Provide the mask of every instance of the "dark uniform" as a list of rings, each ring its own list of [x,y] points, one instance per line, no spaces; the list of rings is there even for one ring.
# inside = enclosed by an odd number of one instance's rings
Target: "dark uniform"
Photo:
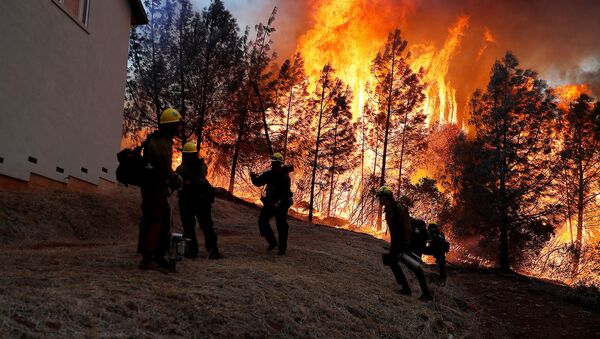
[[[165,265],[164,257],[168,248],[170,223],[170,210],[168,200],[169,185],[173,179],[173,173],[171,168],[172,158],[172,137],[163,131],[157,130],[148,136],[144,146],[144,161],[145,165],[143,183],[141,187],[142,203],[142,219],[140,225],[138,248],[143,257],[143,262],[153,261]]]
[[[449,244],[445,238],[444,234],[438,229],[437,225],[433,224],[430,224],[428,230],[428,236],[429,240],[423,251],[423,254],[432,255],[436,259],[436,263],[439,269],[440,278],[442,282],[446,280],[447,276],[445,268],[446,262],[446,254],[449,250]]]
[[[427,230],[426,224],[423,220],[411,218],[412,238],[410,245],[410,251],[419,257],[423,255],[430,255],[434,257],[438,266],[440,277],[443,282],[446,278],[445,263],[445,255],[447,251],[447,242],[443,234],[436,227],[432,227],[432,223]]]
[[[260,233],[268,243],[270,248],[279,247],[279,253],[284,254],[287,248],[288,232],[289,226],[287,222],[287,216],[288,210],[292,203],[291,182],[289,172],[285,166],[278,170],[269,170],[258,176],[251,175],[252,183],[256,186],[262,186],[266,185],[266,191],[265,196],[261,199],[264,205],[261,211],[258,222]],[[274,233],[270,225],[270,219],[275,217],[279,238],[279,242],[275,237]]]
[[[207,171],[207,167],[203,159],[194,156],[189,158],[184,155],[182,164],[176,169],[176,173],[180,175],[183,180],[182,190],[179,193],[179,206],[182,224],[184,229],[183,237],[190,239],[186,251],[186,257],[195,258],[198,256],[198,243],[195,230],[196,218],[204,236],[205,242],[205,246],[210,258],[216,258],[220,256],[217,244],[217,235],[213,227],[214,223],[211,214],[212,204],[214,201],[214,187],[206,180]]]
[[[391,242],[389,253],[384,258],[384,263],[390,267],[398,284],[403,287],[402,291],[406,294],[410,294],[410,287],[406,278],[398,262],[398,257],[405,252],[409,252],[412,234],[408,209],[400,203],[396,203],[392,209],[385,208],[385,218],[390,232]],[[411,269],[417,278],[422,292],[425,297],[430,295],[422,267],[414,268],[407,265],[408,268]]]

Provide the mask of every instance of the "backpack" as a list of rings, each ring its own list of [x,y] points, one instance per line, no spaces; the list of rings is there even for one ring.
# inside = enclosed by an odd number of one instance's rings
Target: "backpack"
[[[119,164],[116,170],[116,177],[119,182],[128,185],[141,187],[144,174],[144,162],[142,154],[141,154],[144,144],[132,149],[124,149],[117,153],[117,156]]]
[[[423,220],[411,218],[411,224],[412,236],[411,243],[413,248],[417,248],[421,249],[425,248],[428,238],[428,234],[425,223]]]
[[[449,252],[450,246],[449,242],[446,239],[443,233],[439,230],[433,230],[429,232],[431,242],[431,246],[435,251],[439,251],[441,253],[445,253]]]

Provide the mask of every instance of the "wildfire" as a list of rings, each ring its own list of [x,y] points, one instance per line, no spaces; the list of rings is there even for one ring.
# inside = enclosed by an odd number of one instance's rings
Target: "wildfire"
[[[427,114],[429,123],[438,122],[441,124],[448,123],[456,123],[457,117],[456,91],[446,79],[450,60],[457,50],[460,45],[460,41],[463,34],[469,23],[469,17],[461,16],[457,21],[449,30],[449,34],[441,50],[435,51],[434,47],[430,45],[418,45],[414,47],[415,60],[411,63],[411,67],[416,71],[420,68],[425,69],[425,82],[428,86],[426,93],[426,99],[424,105],[424,110]]]
[[[405,16],[414,8],[409,1],[400,2],[380,0],[312,0],[311,5],[313,25],[299,40],[297,48],[304,56],[307,73],[315,82],[324,64],[330,62],[337,71],[339,77],[352,87],[356,99],[353,104],[354,118],[358,116],[365,99],[364,86],[371,79],[370,66],[372,59],[385,43],[388,34],[397,27],[405,27]],[[414,71],[424,70],[424,82],[428,85],[425,102],[423,108],[428,116],[428,122],[455,123],[457,119],[456,91],[447,79],[449,63],[459,48],[462,36],[469,23],[469,17],[461,16],[449,30],[449,34],[442,48],[438,50],[432,43],[413,44],[411,48],[412,59],[411,66]],[[492,34],[487,30],[487,40],[494,41]]]
[[[385,42],[389,32],[393,30],[398,23],[397,13],[405,13],[410,7],[409,3],[404,4],[383,0],[313,0],[310,5],[314,26],[301,37],[298,43],[298,50],[303,54],[307,74],[316,82],[323,65],[330,62],[336,70],[340,78],[350,85],[357,99],[353,104],[354,118],[358,116],[359,109],[364,103],[363,89],[370,76],[370,63],[377,52]]]
[[[561,101],[559,105],[560,109],[568,110],[570,103],[578,98],[582,94],[586,94],[591,95],[591,90],[587,84],[569,84],[565,85],[556,87],[556,93],[560,100]]]

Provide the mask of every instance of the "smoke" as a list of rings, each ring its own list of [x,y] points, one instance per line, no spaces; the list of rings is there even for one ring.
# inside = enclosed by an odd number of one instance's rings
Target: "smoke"
[[[422,44],[434,44],[439,50],[448,36],[448,30],[460,16],[469,16],[469,25],[461,39],[461,45],[450,61],[447,79],[457,91],[456,97],[459,113],[459,123],[465,121],[464,111],[470,96],[476,88],[481,88],[486,85],[493,62],[501,57],[508,51],[515,53],[519,59],[522,67],[534,69],[553,86],[571,83],[587,83],[595,96],[600,94],[600,3],[580,0],[536,1],[504,0],[453,0],[388,0],[386,6],[396,6],[395,16],[387,11],[370,10],[369,14],[381,20],[389,27],[399,27],[411,45]],[[312,21],[311,13],[319,3],[328,2],[315,0],[304,2],[279,0],[273,2],[280,8],[277,29],[283,29],[290,24],[293,34],[284,34],[275,37],[276,48],[283,58],[293,53],[299,37],[318,23]],[[364,6],[368,7],[371,0],[364,0]],[[345,18],[350,22],[354,18]]]
[[[381,1],[363,0],[361,4],[381,27],[400,28],[411,45],[422,44],[442,47],[448,35],[448,30],[460,16],[469,16],[469,24],[461,39],[461,44],[450,61],[447,78],[455,89],[459,115],[459,123],[466,121],[463,112],[470,96],[476,88],[483,88],[488,81],[491,65],[508,51],[512,51],[519,58],[522,67],[534,69],[552,85],[588,83],[593,95],[600,95],[600,1],[570,0],[538,0],[532,1],[510,0],[384,0],[385,10],[372,5]],[[265,22],[274,7],[279,7],[275,24],[276,30],[273,38],[280,61],[289,57],[295,52],[302,35],[318,24],[312,15],[318,6],[332,0],[309,0],[303,1],[281,0],[228,0],[224,3],[237,19],[242,32],[246,25],[252,29],[257,22]],[[192,0],[198,10],[208,6],[211,0]],[[348,17],[345,21],[350,22],[356,18]],[[389,12],[390,6],[398,10]],[[348,11],[353,16],[356,11]]]

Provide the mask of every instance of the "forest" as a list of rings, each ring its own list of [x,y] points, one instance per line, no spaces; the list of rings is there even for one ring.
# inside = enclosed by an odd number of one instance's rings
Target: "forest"
[[[382,209],[375,197],[375,190],[384,184],[392,187],[396,196],[406,195],[413,201],[412,216],[440,224],[452,244],[449,260],[459,264],[514,270],[529,275],[556,279],[569,284],[600,285],[600,103],[586,84],[552,87],[529,65],[520,65],[518,57],[509,51],[499,55],[489,70],[488,82],[469,96],[465,123],[458,123],[451,112],[439,113],[447,106],[432,99],[440,89],[429,66],[422,64],[399,28],[388,32],[387,39],[363,66],[369,80],[359,86],[339,74],[336,63],[324,61],[316,73],[308,70],[302,49],[288,56],[275,53],[273,34],[277,28],[277,8],[254,28],[241,28],[222,0],[213,0],[208,7],[197,11],[189,0],[145,0],[150,23],[131,30],[123,126],[123,148],[139,144],[156,126],[162,109],[173,106],[182,114],[184,125],[176,149],[188,141],[196,142],[209,167],[209,181],[248,201],[258,202],[261,192],[250,183],[249,173],[266,170],[270,153],[282,152],[286,163],[293,165],[294,214],[313,223],[340,227],[387,238]],[[459,19],[457,29],[464,23]]]

